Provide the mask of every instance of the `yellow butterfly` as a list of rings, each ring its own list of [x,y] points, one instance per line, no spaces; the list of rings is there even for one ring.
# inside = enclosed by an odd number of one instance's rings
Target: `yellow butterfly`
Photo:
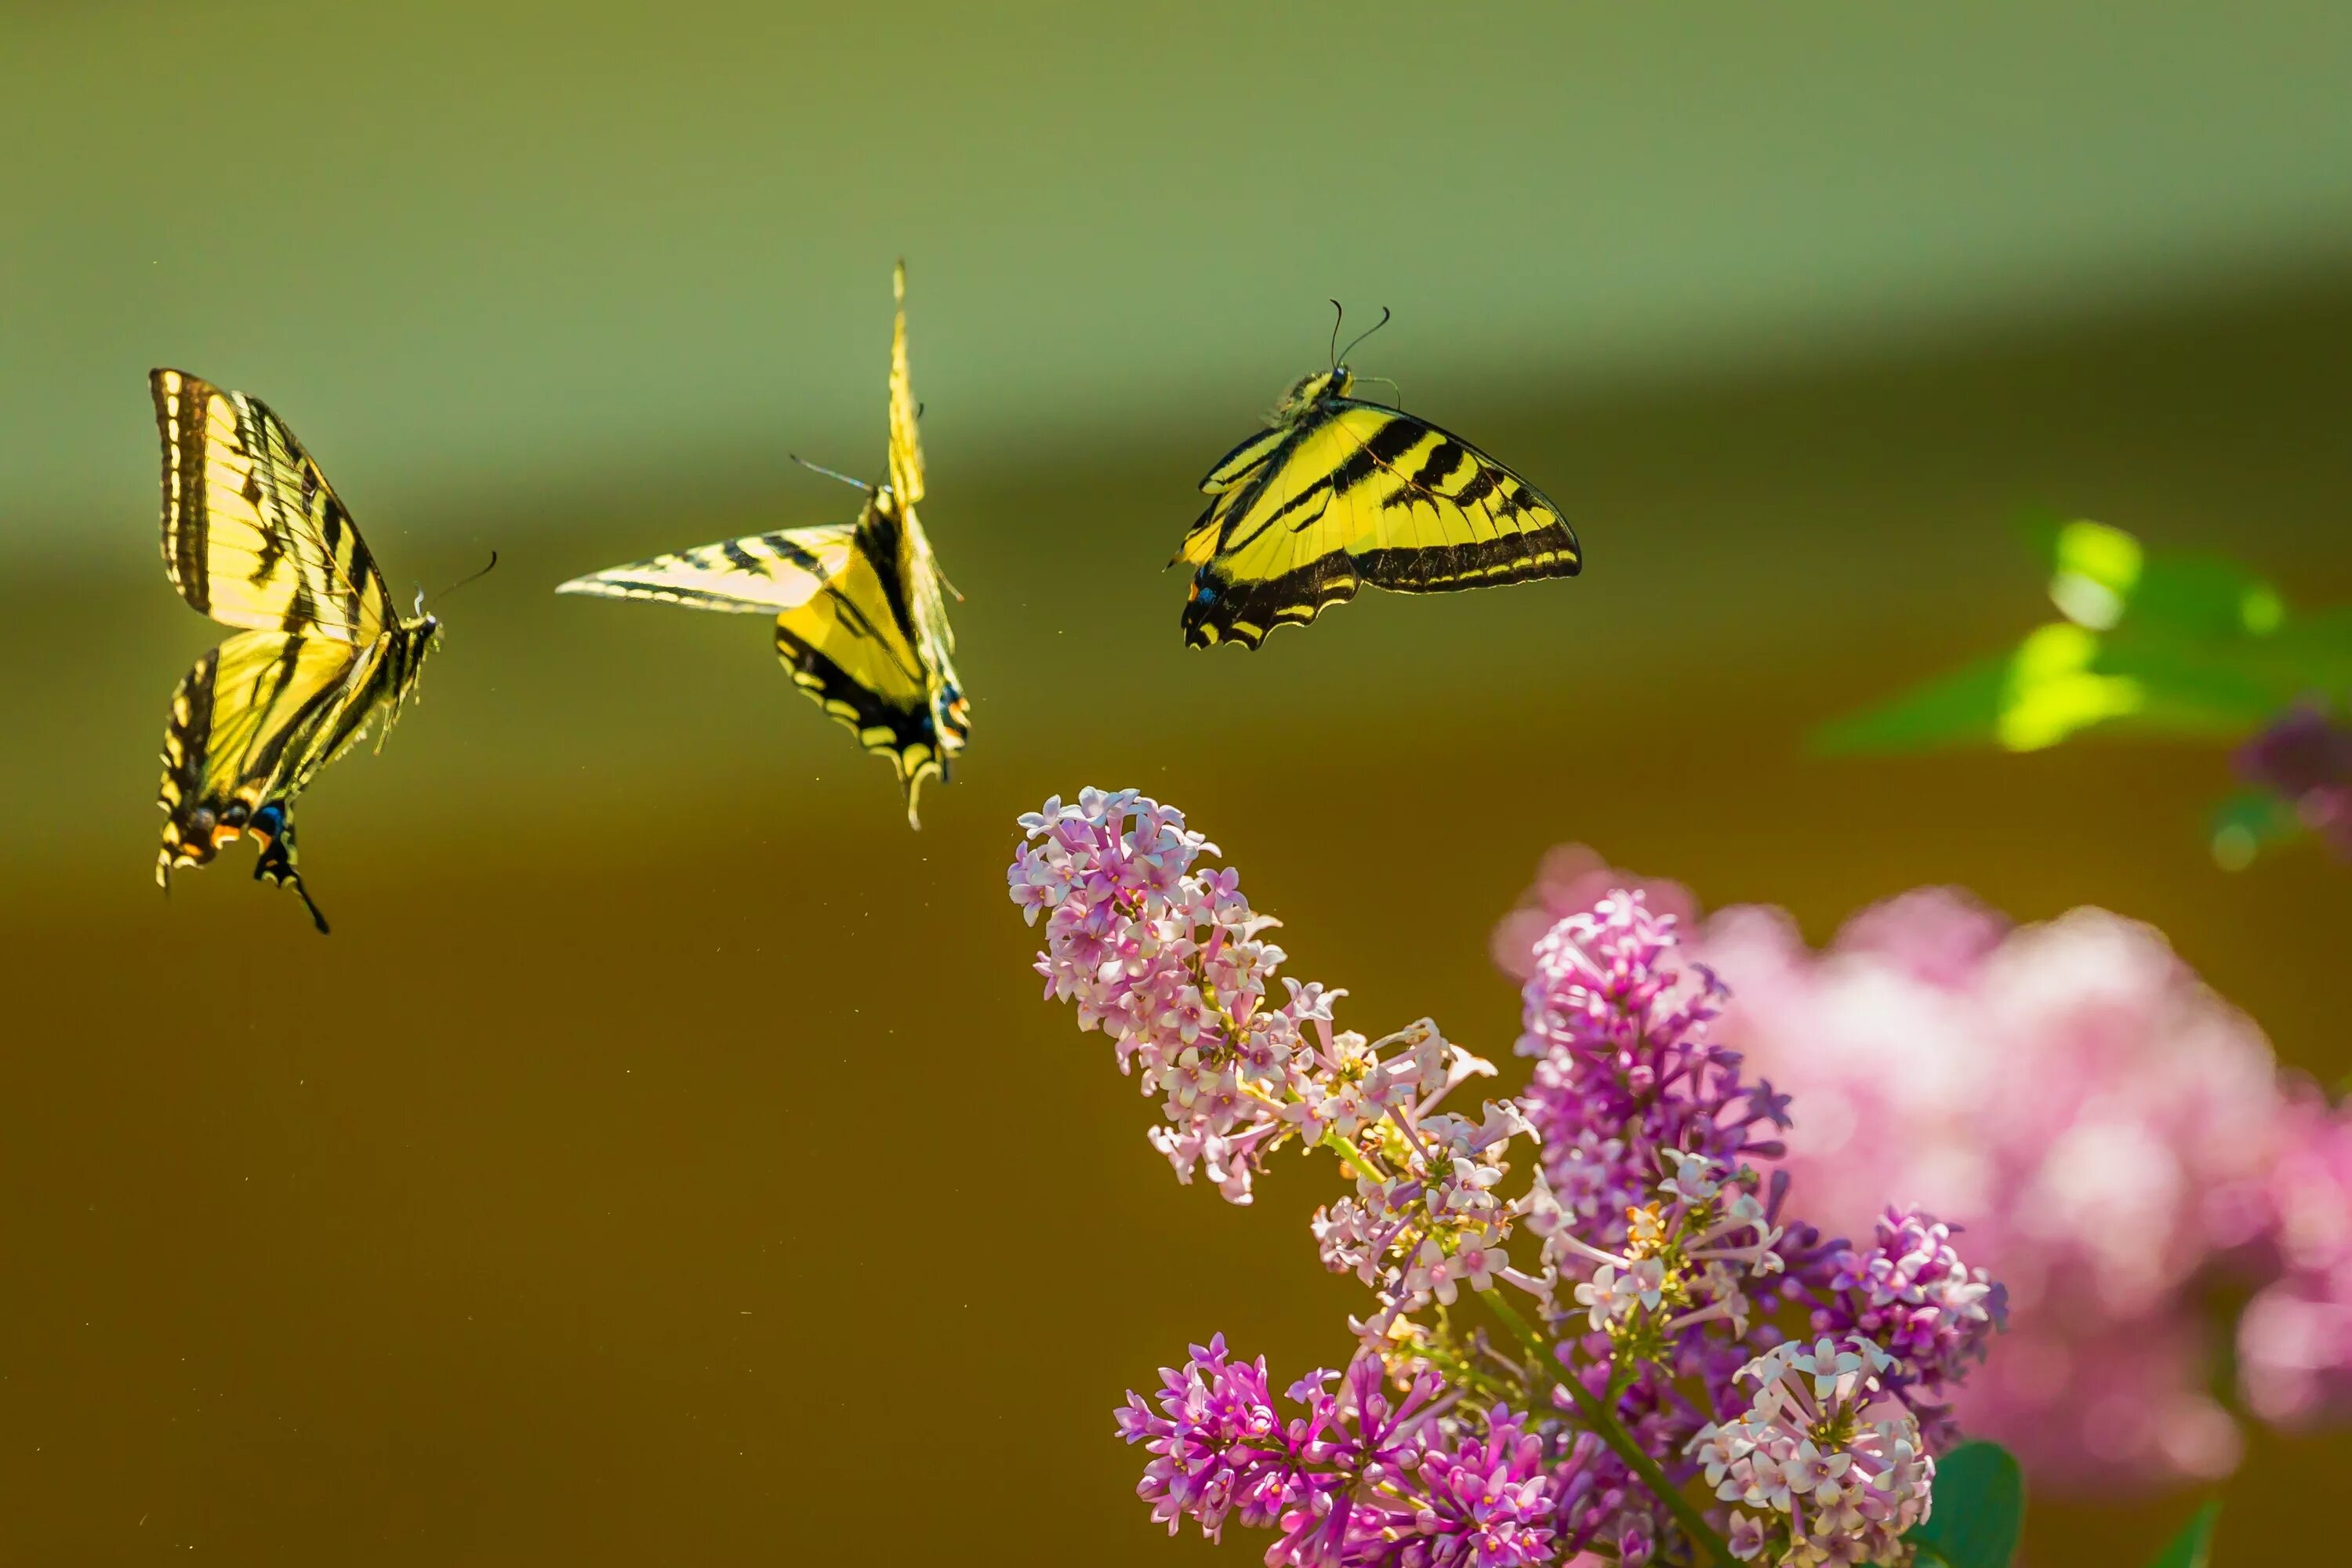
[[[1335,322],[1333,369],[1304,377],[1286,392],[1269,424],[1219,460],[1199,484],[1213,498],[1173,559],[1197,567],[1181,619],[1188,646],[1233,641],[1255,648],[1276,625],[1310,623],[1328,606],[1353,598],[1361,583],[1399,592],[1440,592],[1576,574],[1581,567],[1578,540],[1553,503],[1526,480],[1455,435],[1394,408],[1352,399],[1353,374],[1338,352]]]
[[[904,262],[894,272],[896,314],[889,382],[888,483],[877,487],[846,479],[866,493],[866,502],[856,522],[782,531],[727,540],[602,571],[564,583],[558,593],[655,600],[719,612],[774,614],[776,650],[797,685],[855,733],[866,749],[888,758],[906,791],[909,823],[918,826],[917,796],[924,780],[940,775],[970,735],[970,708],[952,665],[953,636],[945,613],[945,583],[915,509],[925,494],[924,470],[908,363]]]
[[[167,724],[159,804],[166,814],[156,878],[167,889],[173,868],[208,863],[220,847],[248,832],[260,846],[256,878],[296,889],[322,933],[329,926],[298,873],[292,810],[298,795],[386,708],[385,731],[413,690],[439,625],[431,615],[396,617],[383,577],[344,508],[291,431],[259,401],[173,369],[155,369],[149,377],[163,445],[162,550],[170,581],[190,605],[240,631],[202,657],[175,690]]]

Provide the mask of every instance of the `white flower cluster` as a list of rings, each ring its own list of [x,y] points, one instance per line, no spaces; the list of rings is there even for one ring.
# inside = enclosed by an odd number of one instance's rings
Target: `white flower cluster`
[[[1875,1342],[1856,1334],[1844,1340],[1784,1344],[1748,1363],[1737,1375],[1758,1390],[1747,1412],[1730,1423],[1706,1425],[1687,1446],[1719,1499],[1739,1505],[1731,1515],[1731,1550],[1745,1561],[1765,1556],[1790,1568],[1908,1562],[1910,1551],[1900,1537],[1927,1517],[1935,1463],[1923,1450],[1916,1419],[1901,1402],[1885,1397],[1881,1377],[1895,1363]]]

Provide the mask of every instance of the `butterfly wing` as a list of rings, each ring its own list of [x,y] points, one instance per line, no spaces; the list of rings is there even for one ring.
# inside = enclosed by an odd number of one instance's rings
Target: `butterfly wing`
[[[1575,536],[1552,503],[1531,485],[1457,436],[1396,410],[1344,399],[1328,399],[1289,429],[1263,432],[1238,446],[1203,479],[1202,489],[1213,497],[1177,557],[1198,566],[1182,620],[1188,644],[1205,647],[1227,639],[1255,647],[1276,625],[1309,623],[1328,606],[1353,597],[1361,583],[1402,592],[1440,592],[1577,574],[1581,561]]]
[[[559,585],[557,593],[614,598],[646,599],[728,613],[774,614],[801,608],[843,570],[853,549],[854,524],[840,524],[747,536],[657,556],[580,577]]]
[[[958,691],[934,710],[931,682],[913,625],[911,599],[903,582],[896,513],[871,500],[861,522],[790,531],[725,541],[604,571],[565,583],[558,592],[606,597],[647,599],[723,612],[774,614],[778,656],[810,698],[855,733],[861,744],[889,758],[908,795],[910,821],[921,781],[940,773],[941,756],[961,745],[967,710]]]
[[[928,556],[900,550],[902,531],[897,515],[877,497],[861,518],[841,571],[827,584],[825,593],[779,616],[775,633],[778,653],[797,684],[829,714],[853,731],[864,748],[887,758],[905,790],[910,825],[919,826],[917,798],[923,781],[941,775],[947,757],[961,748],[969,733],[969,710],[944,650],[919,632],[915,608],[919,584],[906,580],[905,563]]]
[[[174,868],[209,863],[222,846],[250,831],[265,851],[256,875],[298,889],[322,931],[326,925],[294,871],[290,814],[294,796],[364,721],[374,670],[383,656],[384,639],[362,647],[331,639],[257,629],[239,633],[203,656],[180,684],[173,699],[164,742],[159,803],[166,815],[157,868],[158,881],[167,887]]]
[[[902,507],[912,510],[925,496],[925,478],[918,423],[919,409],[912,393],[908,354],[905,304],[906,269],[902,259],[894,270],[894,294],[897,300],[889,384],[889,487]]]
[[[373,643],[391,619],[384,580],[344,508],[291,431],[257,399],[221,389],[180,371],[158,368],[150,376],[163,447],[162,549],[170,579],[189,604],[226,625],[352,645]]]

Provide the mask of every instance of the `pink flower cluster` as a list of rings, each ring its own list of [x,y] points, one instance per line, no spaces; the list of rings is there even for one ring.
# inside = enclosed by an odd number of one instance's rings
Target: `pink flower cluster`
[[[1851,1246],[1780,1215],[1790,1183],[1745,1163],[1779,1155],[1788,1098],[1744,1077],[1740,1057],[1708,1037],[1724,989],[1705,970],[1675,967],[1676,923],[1620,890],[1543,935],[1525,996],[1519,1051],[1535,1058],[1535,1085],[1518,1100],[1486,1102],[1476,1119],[1439,1109],[1460,1082],[1494,1070],[1421,1021],[1375,1042],[1333,1027],[1332,993],[1285,980],[1287,1002],[1269,1001],[1281,953],[1231,873],[1198,866],[1213,849],[1173,810],[1134,794],[1092,791],[1031,815],[1007,878],[1011,897],[1046,934],[1037,969],[1162,1103],[1153,1139],[1183,1180],[1204,1167],[1233,1201],[1245,1201],[1268,1152],[1288,1142],[1329,1152],[1353,1179],[1353,1191],[1314,1215],[1321,1259],[1372,1290],[1347,1372],[1310,1373],[1277,1409],[1263,1362],[1234,1363],[1216,1338],[1118,1413],[1119,1430],[1150,1455],[1139,1492],[1171,1529],[1188,1517],[1214,1538],[1230,1520],[1278,1532],[1267,1563],[1336,1568],[1516,1568],[1601,1553],[1626,1565],[1683,1563],[1730,1549],[1804,1563],[1907,1562],[1900,1533],[1926,1514],[1934,1449],[1950,1435],[1946,1401],[2000,1319],[2000,1293],[1953,1252],[1948,1228],[1909,1208],[1885,1211],[1870,1246]],[[1681,1494],[1705,1470],[1726,1507],[1704,1518]],[[1523,1189],[1510,1192],[1511,1152],[1541,1144]]]
[[[2284,1426],[2302,1427],[2352,1412],[2352,1112],[2330,1108],[2317,1093],[2297,1093],[2285,1114],[2281,1151],[2265,1184],[2273,1276],[2246,1305],[2238,1327],[2238,1370],[2247,1405],[2256,1416]]]
[[[1952,1413],[1973,1433],[2011,1446],[2040,1484],[2079,1490],[2222,1476],[2242,1447],[2235,1417],[2213,1392],[2225,1326],[2211,1317],[2217,1285],[2256,1289],[2235,1330],[2243,1408],[2264,1421],[2302,1425],[2352,1410],[2352,1118],[2281,1075],[2262,1031],[2202,984],[2152,929],[2094,909],[2021,929],[1951,889],[1920,889],[1864,912],[1817,953],[1780,910],[1736,907],[1706,921],[1692,947],[1733,992],[1717,1026],[1740,1040],[1748,1067],[1770,1073],[1796,1109],[1772,1171],[1794,1180],[1814,1218],[1845,1230],[1877,1230],[1877,1258],[1840,1267],[1841,1307],[1814,1315],[1820,1332],[1860,1327],[1944,1389],[1969,1338],[1938,1351],[1951,1317],[1944,1298],[1972,1295],[1973,1275],[1947,1257],[1949,1237],[1881,1210],[1888,1198],[1931,1206],[2009,1291],[2010,1331],[1998,1359],[1950,1394]],[[1497,958],[1522,973],[1539,961],[1497,934]]]
[[[1112,1038],[1122,1071],[1139,1071],[1142,1092],[1161,1095],[1166,1123],[1150,1136],[1185,1182],[1200,1167],[1232,1202],[1250,1202],[1253,1178],[1271,1149],[1293,1133],[1317,1139],[1325,1126],[1356,1127],[1444,1066],[1443,1047],[1384,1064],[1370,1059],[1360,1038],[1333,1036],[1330,1005],[1339,994],[1286,980],[1287,1000],[1268,1006],[1267,988],[1286,954],[1262,934],[1278,922],[1250,909],[1233,870],[1192,872],[1193,862],[1216,847],[1185,827],[1182,813],[1129,792],[1086,790],[1074,806],[1055,798],[1020,820],[1027,838],[1007,871],[1011,896],[1033,925],[1044,916],[1047,946],[1035,962],[1051,997],[1076,1004],[1081,1030],[1099,1029]]]

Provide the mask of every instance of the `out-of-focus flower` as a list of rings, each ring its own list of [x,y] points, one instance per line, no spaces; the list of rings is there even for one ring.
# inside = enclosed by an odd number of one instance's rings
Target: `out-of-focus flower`
[[[2290,710],[2233,753],[2233,765],[2242,780],[2268,791],[2293,806],[2306,827],[2325,837],[2337,854],[2352,858],[2352,729],[2315,704],[2303,704]]]
[[[1562,918],[1591,910],[1604,896],[1618,890],[1639,891],[1652,915],[1673,918],[1686,925],[1696,920],[1701,910],[1696,896],[1684,884],[1663,879],[1644,878],[1614,867],[1589,846],[1572,843],[1554,847],[1541,859],[1533,883],[1521,897],[1518,906],[1498,921],[1489,942],[1496,964],[1514,978],[1524,982],[1532,972],[1535,944]]]
[[[2352,1137],[2341,1114],[2291,1093],[2259,1028],[2201,984],[2152,929],[2094,909],[2020,929],[1955,890],[1910,892],[1856,916],[1824,952],[1814,952],[1780,910],[1738,907],[1712,916],[1692,948],[1733,994],[1711,1026],[1741,1043],[1747,1069],[1769,1072],[1794,1107],[1782,1157],[1754,1156],[1796,1185],[1811,1218],[1850,1234],[1876,1232],[1876,1256],[1853,1252],[1838,1279],[1844,1297],[1814,1317],[1818,1332],[1864,1325],[1927,1378],[1948,1385],[1950,1359],[1936,1343],[1950,1321],[1932,1299],[1948,1289],[1996,1315],[2004,1302],[1938,1260],[1948,1244],[2002,1280],[2011,1317],[2000,1355],[1954,1394],[1922,1385],[1916,1403],[1931,1442],[1948,1418],[2013,1447],[2040,1483],[2078,1490],[2218,1477],[2235,1466],[2241,1447],[2236,1422],[2213,1392],[2221,1327],[2208,1320],[2212,1284],[2225,1276],[2262,1287],[2238,1329],[2246,1407],[2266,1420],[2298,1421],[2352,1406]],[[1946,1234],[1880,1210],[1887,1201],[1923,1204],[1951,1223]]]
[[[2093,909],[2018,930],[1956,892],[1927,889],[1864,912],[1819,957],[1778,911],[1735,908],[1710,921],[1700,947],[1738,994],[1726,1025],[1803,1109],[1783,1163],[1825,1224],[1860,1229],[1887,1195],[1925,1205],[1965,1227],[1969,1257],[1999,1275],[2010,1292],[2012,1333],[1999,1367],[1957,1400],[1969,1430],[2008,1443],[2042,1479],[2082,1484],[2225,1474],[2238,1457],[2234,1423],[2210,1394],[2209,1351],[2199,1332],[2200,1281],[2218,1256],[2253,1242],[2281,1101],[2272,1052],[2255,1026],[2199,983],[2154,930]]]
[[[2330,1109],[2315,1092],[2298,1096],[2286,1119],[2284,1147],[2268,1182],[2279,1276],[2251,1300],[2238,1323],[2239,1373],[2250,1409],[2264,1419],[2289,1426],[2305,1426],[2325,1416],[2352,1415],[2352,1111]]]

